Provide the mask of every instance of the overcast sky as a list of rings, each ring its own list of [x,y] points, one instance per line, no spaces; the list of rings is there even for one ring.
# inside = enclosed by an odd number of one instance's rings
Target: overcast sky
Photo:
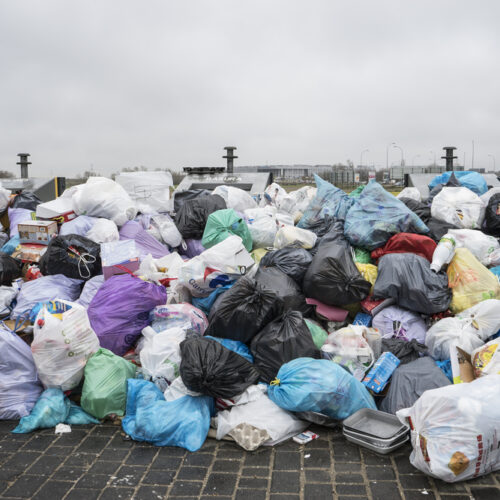
[[[444,145],[458,146],[458,157],[471,167],[472,139],[475,143],[475,166],[492,167],[494,155],[500,170],[500,2],[461,0],[378,1],[370,0],[147,0],[70,1],[66,0],[0,0],[0,168],[18,173],[17,152],[32,154],[31,175],[74,175],[92,167],[105,176],[124,167],[143,165],[148,167],[223,166],[223,146],[237,145],[239,157],[235,165],[278,164],[330,164],[350,160],[359,165],[362,150],[364,163],[386,166],[386,146],[394,141],[403,148],[406,165],[432,163],[434,150],[439,160]],[[400,163],[401,150],[389,148],[389,164]]]

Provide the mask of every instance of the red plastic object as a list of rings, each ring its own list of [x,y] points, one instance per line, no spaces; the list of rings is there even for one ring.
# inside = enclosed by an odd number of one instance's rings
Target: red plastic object
[[[384,246],[371,252],[371,257],[373,260],[377,260],[385,254],[394,253],[412,253],[425,258],[430,262],[432,262],[432,257],[437,244],[430,238],[423,235],[411,233],[400,233],[391,237]]]

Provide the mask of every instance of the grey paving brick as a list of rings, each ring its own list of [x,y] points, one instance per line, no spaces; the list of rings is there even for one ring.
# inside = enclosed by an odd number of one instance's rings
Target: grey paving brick
[[[49,480],[51,481],[46,482],[42,488],[33,496],[33,500],[55,500],[62,499],[66,494],[72,486],[72,484],[67,482],[55,481]]]
[[[103,491],[101,497],[100,495],[100,500],[123,500],[132,499],[134,495],[134,489],[130,488],[124,488],[108,487]]]
[[[170,485],[175,477],[175,471],[165,470],[158,470],[152,469],[147,473],[142,480],[142,484],[155,485]]]
[[[89,489],[73,488],[68,494],[64,500],[97,500],[97,499],[101,493],[101,489]]]
[[[200,494],[203,484],[201,481],[192,481],[176,480],[173,484],[173,486],[169,493],[169,497],[182,496],[196,496]]]
[[[221,472],[238,472],[241,466],[241,462],[238,460],[233,460],[219,459],[214,461],[212,467],[212,471]]]
[[[235,498],[237,500],[266,500],[266,490],[255,490],[254,488],[250,489],[242,489],[238,488]]]
[[[498,500],[499,496],[499,492],[498,488],[488,487],[471,487],[470,490],[474,500]]]
[[[232,495],[234,491],[236,484],[238,478],[236,474],[211,473],[209,477],[203,492],[206,495]]]
[[[31,498],[39,488],[45,482],[47,478],[42,476],[38,476],[25,474],[17,479],[3,494],[4,496],[9,497]]]
[[[299,452],[277,451],[275,455],[274,464],[274,470],[298,470],[300,467],[300,463],[301,457]]]
[[[158,499],[158,500],[162,499],[166,497],[168,487],[162,486],[154,485],[156,486],[141,486],[138,490],[134,496],[134,500],[153,500]]]
[[[299,475],[295,472],[274,471],[272,475],[271,488],[271,492],[276,493],[298,493],[300,488],[299,479],[300,479]]]
[[[333,486],[328,484],[306,484],[304,491],[304,498],[309,499],[325,499],[333,497]]]

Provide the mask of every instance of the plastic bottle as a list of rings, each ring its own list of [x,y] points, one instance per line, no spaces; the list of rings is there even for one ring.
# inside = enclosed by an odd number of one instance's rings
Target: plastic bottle
[[[433,258],[430,267],[430,269],[438,273],[444,265],[450,263],[455,253],[456,241],[450,234],[446,234],[439,242],[433,254]]]

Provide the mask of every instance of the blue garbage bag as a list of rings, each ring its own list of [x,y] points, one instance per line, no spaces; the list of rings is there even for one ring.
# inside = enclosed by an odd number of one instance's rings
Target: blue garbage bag
[[[306,229],[328,216],[336,218],[340,220],[345,220],[346,215],[351,206],[355,203],[355,199],[348,196],[345,192],[326,181],[317,175],[314,176],[317,187],[317,191],[315,196],[309,204],[297,226]]]
[[[28,433],[40,428],[49,428],[54,427],[60,423],[64,423],[72,425],[98,424],[99,421],[87,413],[73,402],[69,400],[59,388],[49,388],[42,393],[29,415],[22,418],[17,427],[11,432],[16,433]]]
[[[339,365],[329,360],[308,358],[298,358],[283,365],[268,389],[268,396],[272,401],[285,410],[297,412],[306,412],[311,411],[324,414],[334,419],[343,420],[362,408],[376,408],[373,398],[363,384],[357,380],[347,371]]]
[[[254,363],[254,359],[252,355],[248,346],[240,341],[230,339],[213,337],[214,336],[206,336],[206,338],[210,338],[218,342],[228,349],[238,354],[246,359],[251,363]]]
[[[214,403],[213,398],[206,396],[194,397],[187,395],[173,401],[165,401],[163,394],[152,382],[138,379],[128,379],[126,414],[122,421],[123,430],[134,440],[149,442],[157,446],[176,446],[184,448],[192,452],[197,451],[204,443],[208,434],[211,416],[214,412]]]
[[[497,266],[495,267],[488,269],[499,278],[500,278],[500,266]]]
[[[230,289],[234,283],[230,283],[221,287],[215,288],[213,292],[211,292],[209,296],[204,298],[192,298],[192,305],[196,307],[201,310],[208,316],[212,307],[219,295]]]
[[[344,227],[344,233],[352,246],[361,247],[371,251],[384,245],[392,235],[402,232],[413,233],[428,233],[429,229],[420,218],[403,203],[387,191],[379,184],[372,181],[364,189],[347,214]]]
[[[8,255],[12,255],[16,249],[20,244],[20,238],[18,234],[17,235],[12,237],[4,244],[0,250],[2,252],[7,254]]]
[[[460,185],[469,189],[479,196],[480,196],[488,191],[487,183],[483,176],[477,172],[471,171],[456,171],[452,172],[445,172],[433,178],[428,186],[430,191],[439,184],[444,184],[445,186],[453,173]]]

